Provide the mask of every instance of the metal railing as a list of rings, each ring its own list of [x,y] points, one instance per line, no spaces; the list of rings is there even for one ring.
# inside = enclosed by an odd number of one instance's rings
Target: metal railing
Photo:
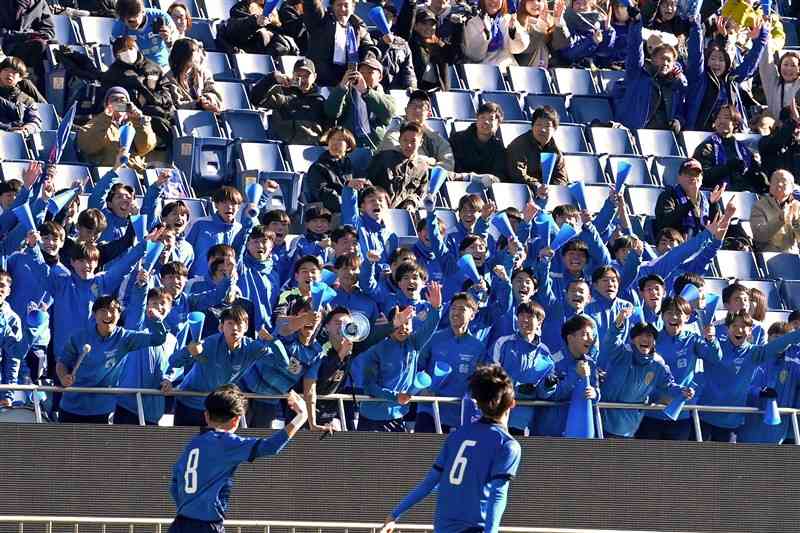
[[[171,396],[184,396],[205,397],[208,393],[202,392],[174,390],[167,394],[158,389],[74,387],[67,388],[51,386],[27,385],[0,385],[0,391],[6,390],[31,392],[36,422],[43,423],[41,400],[36,392],[86,393],[120,395],[136,395],[139,425],[146,426],[142,399],[144,395]],[[697,442],[703,442],[699,412],[751,414],[764,414],[762,410],[752,407],[711,406],[689,404],[684,406],[683,410],[691,413]],[[600,402],[594,404],[595,424],[598,437],[604,438],[602,419],[600,413],[601,409],[627,409],[661,411],[666,407],[662,404],[647,404]],[[386,400],[363,395],[341,394],[333,394],[325,396],[318,396],[317,400],[334,400],[338,402],[339,416],[343,432],[348,430],[345,402],[355,400],[359,402],[386,402]],[[439,408],[440,404],[460,404],[461,398],[449,397],[413,396],[410,402],[421,403],[431,403],[437,433],[442,433],[442,427]],[[800,409],[781,407],[778,413],[790,416],[795,445],[800,445]],[[521,400],[516,405],[544,407],[554,407],[566,405],[565,403],[535,400],[531,401]],[[244,395],[249,399],[268,400],[284,399],[285,395],[262,395],[248,393]],[[246,427],[244,416],[241,423]]]
[[[111,518],[89,517],[47,516],[42,517],[17,515],[12,516],[0,516],[0,524],[7,523],[16,524],[18,533],[24,533],[26,525],[43,524],[47,533],[52,533],[56,525],[71,525],[73,533],[80,533],[80,525],[101,525],[101,531],[105,532],[107,526],[117,526],[128,527],[132,533],[136,526],[153,526],[152,533],[166,533],[173,519],[143,518]],[[264,533],[274,533],[273,529],[292,533],[334,531],[346,533],[353,531],[368,531],[372,533],[378,533],[384,524],[363,522],[332,522],[286,521],[226,520],[225,527],[228,532],[242,533],[245,528],[249,531],[258,530]],[[500,533],[657,533],[652,531],[626,530],[525,527],[499,527]],[[398,531],[433,531],[432,525],[408,524],[398,524]],[[672,531],[668,533],[688,533]]]

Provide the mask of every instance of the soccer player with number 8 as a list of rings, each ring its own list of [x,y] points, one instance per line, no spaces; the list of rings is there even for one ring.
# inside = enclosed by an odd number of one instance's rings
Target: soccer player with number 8
[[[438,533],[497,533],[506,503],[509,482],[516,474],[521,459],[521,449],[518,442],[508,433],[507,425],[510,411],[515,406],[513,382],[500,365],[478,367],[470,380],[470,391],[482,413],[480,420],[463,426],[448,436],[438,457],[425,479],[397,506],[387,518],[381,533],[390,533],[397,528],[396,522],[402,514],[424,498],[438,485],[438,497],[433,529]]]
[[[306,405],[301,397],[293,391],[289,393],[287,403],[297,416],[282,430],[268,438],[238,437],[234,433],[246,411],[247,401],[237,386],[228,384],[218,388],[205,398],[205,418],[208,427],[189,442],[173,468],[171,495],[176,504],[177,516],[170,527],[169,533],[224,533],[223,523],[236,468],[245,461],[251,462],[259,457],[278,454],[305,423],[307,418]]]

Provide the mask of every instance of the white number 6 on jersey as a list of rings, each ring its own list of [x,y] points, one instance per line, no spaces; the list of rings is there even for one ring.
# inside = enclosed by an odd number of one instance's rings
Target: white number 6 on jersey
[[[195,494],[198,488],[197,471],[199,460],[199,448],[195,448],[190,451],[188,456],[184,478],[185,478],[185,494]]]
[[[462,443],[455,458],[449,474],[449,480],[451,484],[456,486],[462,483],[468,460],[465,456],[466,449],[476,445],[478,441],[472,440],[464,440]]]

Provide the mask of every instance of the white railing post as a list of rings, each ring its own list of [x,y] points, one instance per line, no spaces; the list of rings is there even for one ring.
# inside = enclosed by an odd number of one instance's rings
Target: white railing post
[[[146,422],[144,414],[143,401],[141,392],[136,393],[137,410],[139,425],[142,426],[146,426]]]
[[[347,426],[346,416],[346,412],[344,400],[341,396],[338,399],[338,406],[339,414],[341,425],[341,431],[348,431]]]
[[[699,415],[699,409],[692,409],[692,417],[695,431],[696,435],[696,442],[703,442],[702,430]]]
[[[442,434],[443,432],[440,415],[439,404],[439,400],[434,400],[433,405],[433,409],[435,429],[438,434]]]
[[[43,422],[42,415],[40,399],[38,390],[34,389],[32,393],[32,397],[34,406],[35,418],[35,422],[40,425]]]
[[[794,439],[794,445],[800,445],[800,424],[798,424],[798,411],[794,410],[791,414],[791,420],[793,429]]]
[[[595,422],[597,438],[600,439],[604,439],[604,430],[603,425],[599,403],[594,403],[593,407],[594,409]]]

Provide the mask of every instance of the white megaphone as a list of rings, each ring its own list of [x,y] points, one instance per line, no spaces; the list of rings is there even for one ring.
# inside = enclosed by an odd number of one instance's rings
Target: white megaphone
[[[363,313],[357,312],[352,312],[349,318],[342,322],[341,329],[342,336],[353,343],[360,342],[366,339],[370,332],[371,328],[369,320]]]

